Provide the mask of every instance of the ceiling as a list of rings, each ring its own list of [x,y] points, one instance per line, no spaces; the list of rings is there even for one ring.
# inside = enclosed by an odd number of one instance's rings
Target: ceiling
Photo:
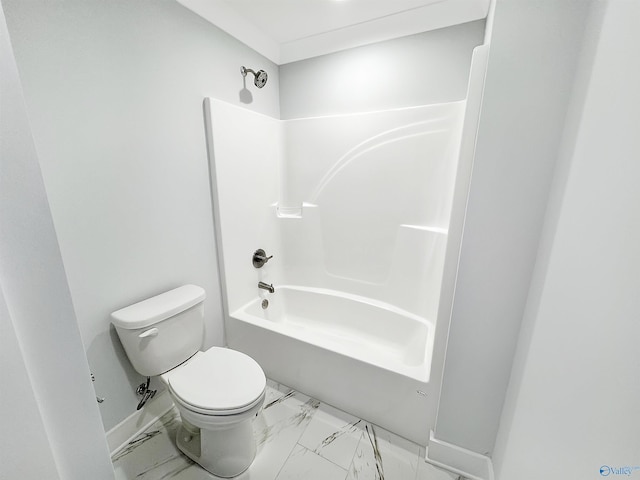
[[[359,46],[475,20],[487,17],[490,0],[176,0],[180,3],[279,65]]]

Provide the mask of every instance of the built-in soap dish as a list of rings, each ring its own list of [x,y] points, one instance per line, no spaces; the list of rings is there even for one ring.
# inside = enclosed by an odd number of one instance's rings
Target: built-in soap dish
[[[302,218],[302,210],[303,212],[302,206],[277,206],[277,216],[280,218]]]
[[[303,217],[303,210],[306,208],[312,208],[317,206],[317,205],[305,202],[301,205],[295,206],[288,206],[276,205],[276,214],[278,218],[285,218],[298,219]]]

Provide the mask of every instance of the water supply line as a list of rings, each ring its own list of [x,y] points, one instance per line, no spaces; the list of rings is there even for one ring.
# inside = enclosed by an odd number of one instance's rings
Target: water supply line
[[[136,390],[136,394],[143,396],[137,406],[136,410],[140,410],[146,403],[149,400],[155,396],[157,390],[149,390],[150,382],[150,378],[148,375],[146,378],[146,383],[142,383],[138,386]]]
[[[106,400],[105,399],[104,397],[100,397],[96,395],[96,399],[97,403],[102,403]],[[92,383],[93,382],[95,382],[95,376],[92,372],[90,375]]]

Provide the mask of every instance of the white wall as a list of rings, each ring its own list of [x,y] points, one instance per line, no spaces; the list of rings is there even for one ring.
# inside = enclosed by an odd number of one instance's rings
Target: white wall
[[[117,1],[77,0],[62,2],[2,0],[23,84],[28,111],[75,310],[91,368],[97,377],[96,391],[107,400],[100,406],[106,430],[134,411],[138,399],[132,390],[142,379],[131,368],[109,323],[109,312],[184,283],[197,283],[206,289],[206,346],[224,343],[203,119],[203,99],[211,95],[235,104],[245,103],[246,107],[277,117],[279,113],[277,67],[175,2],[168,0]],[[270,81],[261,91],[249,84],[244,91],[240,65],[268,70]]]
[[[287,119],[344,113],[364,112],[462,100],[466,94],[472,49],[483,42],[484,20],[469,23],[352,49],[280,66],[280,106],[282,119]]]
[[[72,304],[25,106],[22,90],[5,22],[4,11],[0,8],[0,148],[0,407],[2,431],[0,443],[0,477],[10,479],[113,479],[113,472],[84,352]]]
[[[438,439],[483,454],[490,454],[493,448],[534,263],[551,181],[588,7],[586,2],[561,1],[497,0],[486,82],[478,136],[446,356],[442,391],[435,433]]]
[[[640,122],[640,66],[636,60],[640,57],[640,3],[628,0],[596,2],[586,44],[597,42],[591,69],[582,67],[577,78],[574,110],[568,120],[565,139],[566,162],[557,178],[545,230],[545,240],[536,269],[501,424],[494,459],[498,479],[582,478],[586,479],[602,478],[600,467],[639,467],[624,478],[640,478],[640,349],[637,344],[640,337],[640,275],[640,187],[640,138],[637,133]],[[582,60],[589,67],[591,53],[588,47]]]
[[[4,477],[10,479],[39,480],[44,478],[59,480],[60,476],[53,455],[49,440],[38,405],[16,334],[1,289],[0,292],[0,360],[2,367],[0,371],[0,380],[4,392],[0,398],[0,423],[6,431],[11,431],[13,435],[1,435],[0,440],[0,460]],[[30,412],[28,419],[16,412]],[[29,444],[29,448],[21,447]]]

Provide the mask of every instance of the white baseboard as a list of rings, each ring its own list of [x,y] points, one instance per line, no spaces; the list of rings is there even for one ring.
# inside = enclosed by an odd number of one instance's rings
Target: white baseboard
[[[174,405],[169,393],[165,390],[146,404],[142,409],[135,412],[107,432],[106,435],[109,450],[112,457],[124,447],[137,435],[146,429],[163,415],[169,411]]]
[[[426,461],[432,464],[468,478],[470,480],[494,480],[493,466],[490,457],[476,453],[458,446],[437,439],[431,430],[429,443],[426,452]]]

